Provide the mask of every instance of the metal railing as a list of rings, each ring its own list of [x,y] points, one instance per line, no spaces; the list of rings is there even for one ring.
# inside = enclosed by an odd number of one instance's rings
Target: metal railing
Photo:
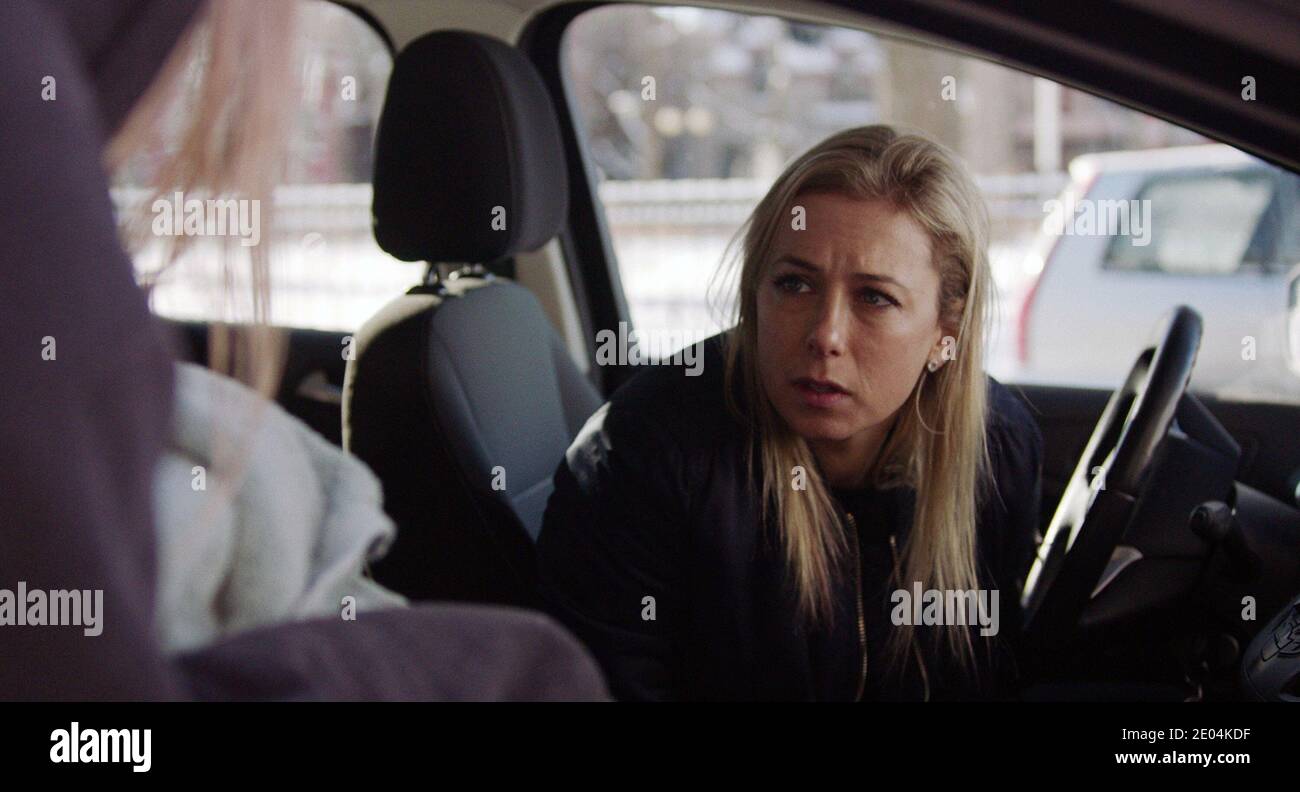
[[[642,181],[608,181],[599,185],[599,195],[615,246],[634,319],[648,327],[665,323],[700,330],[717,324],[705,301],[705,291],[725,246],[767,190],[768,183],[750,179],[687,179]],[[336,330],[355,329],[386,302],[419,280],[421,265],[396,261],[378,248],[371,233],[371,188],[369,184],[282,185],[274,193],[273,220],[260,244],[269,244],[272,267],[272,321],[278,324]],[[978,177],[990,209],[995,249],[1013,257],[1042,222],[1042,203],[1059,192],[1066,179],[1063,173]],[[205,239],[161,278],[152,295],[155,311],[180,318],[203,319],[220,317],[224,278],[218,246]],[[116,189],[111,192],[120,217],[149,215],[147,190]],[[149,271],[160,265],[161,246],[150,245],[137,253],[138,270]],[[235,258],[248,255],[236,245],[227,247]]]

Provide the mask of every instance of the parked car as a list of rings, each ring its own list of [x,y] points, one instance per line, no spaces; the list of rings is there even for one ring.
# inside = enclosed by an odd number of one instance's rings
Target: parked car
[[[1204,337],[1192,383],[1194,389],[1258,399],[1296,400],[1300,386],[1287,340],[1289,273],[1300,261],[1300,178],[1227,146],[1209,145],[1084,155],[1070,163],[1070,181],[1058,199],[1046,206],[1043,227],[1030,252],[1029,270],[1040,270],[1022,305],[1018,326],[1018,352],[1023,379],[1108,387],[1116,383],[1161,317],[1180,303],[1196,308],[1205,319]]]

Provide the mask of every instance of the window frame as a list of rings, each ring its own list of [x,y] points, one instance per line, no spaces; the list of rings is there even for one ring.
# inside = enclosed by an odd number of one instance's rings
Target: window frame
[[[1233,110],[1170,85],[1167,73],[1163,83],[1152,78],[1152,64],[1129,54],[1133,41],[1167,42],[1153,58],[1158,64],[1176,64],[1175,77],[1193,75],[1216,55],[1231,62],[1248,63],[1257,79],[1281,87],[1282,97],[1267,104],[1269,111],[1283,115],[1295,88],[1287,65],[1268,54],[1184,24],[1175,29],[1169,19],[1113,0],[1097,0],[1107,8],[1017,7],[1013,11],[989,9],[981,0],[962,0],[945,9],[909,0],[877,0],[869,5],[848,0],[825,0],[842,12],[858,15],[852,20],[811,19],[773,8],[744,8],[708,6],[689,1],[657,4],[777,17],[793,22],[832,25],[890,37],[917,38],[912,43],[951,52],[1051,80],[1118,105],[1171,123],[1247,152],[1292,174],[1300,173],[1300,163],[1287,142],[1300,137],[1250,111]],[[570,213],[559,239],[567,264],[590,359],[594,362],[594,337],[601,329],[616,332],[620,321],[632,326],[604,211],[596,194],[595,170],[562,67],[563,36],[571,22],[583,13],[608,5],[645,5],[617,0],[580,0],[543,9],[524,25],[516,44],[541,72],[560,121],[571,190]],[[635,372],[625,367],[590,367],[607,396]],[[1111,31],[1097,30],[1096,19],[1106,13],[1127,14],[1126,24]],[[1062,48],[1060,39],[1090,47]],[[1019,24],[1012,26],[998,15],[1009,15]]]
[[[387,48],[394,61],[397,55],[397,51],[392,36],[380,21],[369,10],[350,0],[324,0],[324,1],[345,9],[363,21],[376,33]]]

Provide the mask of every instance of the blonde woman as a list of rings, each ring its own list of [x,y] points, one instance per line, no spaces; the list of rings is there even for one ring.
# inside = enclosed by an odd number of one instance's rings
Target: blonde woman
[[[1034,551],[1040,497],[1041,435],[1023,403],[982,370],[991,291],[985,210],[974,183],[949,151],[922,136],[873,125],[835,134],[790,163],[744,225],[734,328],[703,343],[704,375],[688,378],[681,369],[655,368],[638,375],[588,422],[559,467],[539,543],[539,577],[548,608],[584,640],[602,664],[616,698],[629,699],[929,700],[1011,695],[1018,676],[1014,653],[1020,588]]]

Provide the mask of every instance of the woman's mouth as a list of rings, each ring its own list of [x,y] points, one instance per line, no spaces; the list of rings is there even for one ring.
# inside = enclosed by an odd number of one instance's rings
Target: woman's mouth
[[[849,391],[833,381],[805,377],[794,380],[793,385],[799,393],[802,400],[807,406],[819,408],[829,408],[848,398]]]

